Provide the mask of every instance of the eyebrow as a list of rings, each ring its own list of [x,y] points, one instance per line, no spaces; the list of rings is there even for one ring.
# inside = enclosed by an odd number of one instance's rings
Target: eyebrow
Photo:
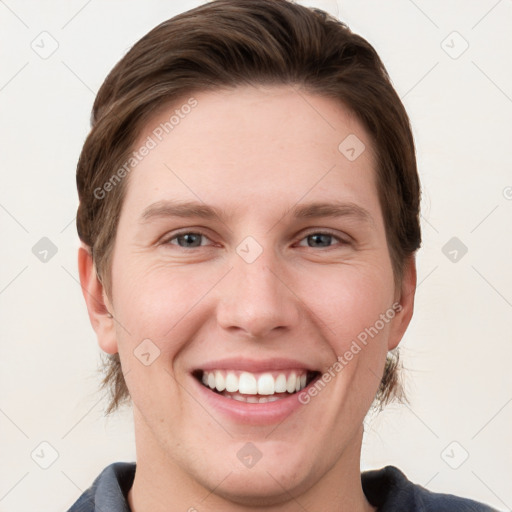
[[[176,217],[185,218],[221,219],[228,217],[225,210],[216,208],[199,202],[191,201],[177,201],[166,200],[159,201],[147,207],[143,212],[141,216],[141,221],[146,222],[156,218]],[[375,223],[373,218],[369,211],[355,203],[349,202],[310,202],[312,203],[299,204],[290,209],[292,216],[298,219],[311,219],[329,217],[335,218],[342,217],[348,217],[371,225],[375,227]]]
[[[327,217],[331,217],[335,218],[340,217],[350,217],[368,224],[375,226],[375,222],[370,212],[358,204],[350,202],[336,202],[332,203],[320,202],[309,203],[295,206],[292,210],[293,216],[300,219],[310,219]]]
[[[185,218],[196,217],[207,219],[220,219],[225,215],[223,211],[203,203],[192,201],[177,201],[165,200],[154,203],[146,208],[141,215],[141,219],[143,222],[148,221],[154,218],[177,217]]]

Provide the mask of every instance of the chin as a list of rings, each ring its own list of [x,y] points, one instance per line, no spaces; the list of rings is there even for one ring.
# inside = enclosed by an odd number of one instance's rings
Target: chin
[[[251,470],[232,471],[229,476],[225,476],[223,482],[209,482],[208,488],[215,488],[215,494],[231,502],[246,506],[265,506],[278,505],[290,500],[290,496],[295,494],[294,489],[300,486],[300,477],[291,470],[287,472],[287,480],[283,481],[270,470],[252,468]]]
[[[232,502],[247,506],[263,506],[276,505],[290,500],[290,496],[311,486],[316,482],[315,475],[320,473],[313,461],[309,460],[308,454],[294,449],[292,445],[277,441],[267,442],[267,447],[262,439],[261,445],[255,440],[255,444],[237,441],[234,453],[240,454],[239,457],[227,458],[226,454],[232,452],[233,448],[227,447],[217,455],[210,456],[210,470],[205,471],[206,465],[196,468],[196,475],[195,479],[208,489],[215,489],[215,494]],[[244,454],[252,452],[255,458],[246,460],[247,468],[239,459],[244,460]],[[261,447],[261,456],[253,449],[256,444]],[[307,446],[303,443],[299,445],[292,443],[296,446]]]

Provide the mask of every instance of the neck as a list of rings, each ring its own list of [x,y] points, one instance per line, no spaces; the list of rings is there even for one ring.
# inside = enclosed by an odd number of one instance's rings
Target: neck
[[[283,496],[270,499],[265,503],[229,499],[222,491],[223,478],[219,479],[219,485],[212,490],[202,485],[189,473],[164,454],[162,446],[158,444],[143,421],[135,415],[135,432],[137,441],[137,464],[134,482],[128,494],[128,503],[132,512],[166,512],[170,509],[191,512],[211,512],[221,510],[225,512],[295,512],[299,510],[330,512],[371,512],[376,510],[367,500],[362,490],[360,471],[360,454],[363,430],[362,426],[337,462],[323,476],[313,475],[309,482],[301,484],[291,492],[283,488]]]

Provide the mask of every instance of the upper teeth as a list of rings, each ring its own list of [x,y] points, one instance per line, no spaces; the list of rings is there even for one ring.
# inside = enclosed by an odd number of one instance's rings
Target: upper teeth
[[[202,377],[203,384],[220,392],[225,391],[232,393],[237,393],[252,395],[272,395],[275,393],[293,393],[301,390],[306,386],[307,374],[306,370],[292,371],[288,374],[281,372],[271,373],[269,372],[257,374],[241,371],[212,370],[214,371],[204,371]]]

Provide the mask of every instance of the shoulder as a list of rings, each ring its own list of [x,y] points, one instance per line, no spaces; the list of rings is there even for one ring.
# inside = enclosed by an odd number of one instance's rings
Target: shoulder
[[[371,504],[378,507],[378,512],[497,512],[496,510],[484,504],[468,499],[449,494],[437,493],[428,490],[417,484],[410,482],[404,474],[397,468],[393,466],[387,466],[381,469],[363,472],[361,476],[364,493]]]
[[[69,512],[94,512],[98,511],[121,512],[130,512],[126,500],[126,496],[133,483],[136,465],[135,463],[117,462],[106,467],[96,478],[88,489],[84,491],[68,511]]]

